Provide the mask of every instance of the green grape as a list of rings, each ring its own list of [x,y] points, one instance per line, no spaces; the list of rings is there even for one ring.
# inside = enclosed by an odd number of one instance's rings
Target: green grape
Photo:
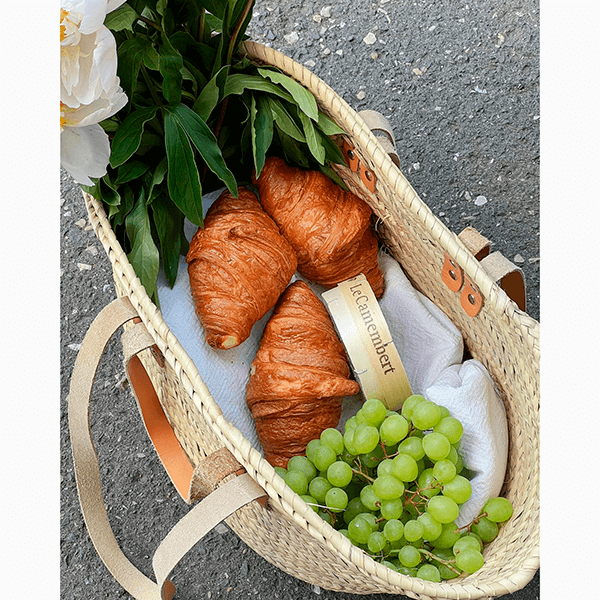
[[[353,475],[352,467],[345,462],[341,461],[336,461],[329,466],[327,470],[327,478],[332,485],[339,488],[344,488],[351,482]]]
[[[381,499],[379,497],[375,492],[372,483],[368,485],[364,486],[360,492],[360,499],[365,507],[370,511],[374,511],[378,510],[381,503]]]
[[[448,440],[452,444],[459,442],[463,434],[463,426],[459,420],[450,416],[445,416],[433,427],[433,431],[443,434]]]
[[[380,441],[378,429],[373,426],[365,424],[360,424],[354,431],[353,446],[359,454],[366,454],[371,452],[376,448]]]
[[[421,579],[428,581],[435,582],[440,582],[441,578],[440,573],[437,567],[431,564],[427,563],[420,566],[417,572],[416,576]]]
[[[373,483],[373,490],[378,497],[382,500],[388,500],[398,498],[404,493],[404,487],[403,483],[394,477],[389,475],[382,475],[384,476],[377,477]]]
[[[403,502],[402,498],[396,498],[398,499],[386,500],[381,501],[380,510],[382,517],[387,520],[400,519],[403,513]]]
[[[427,468],[420,474],[417,481],[420,493],[427,498],[431,498],[437,495],[441,492],[441,486],[434,476],[432,468]]]
[[[274,470],[282,479],[287,471],[285,468],[277,466],[276,467],[275,465]]]
[[[360,408],[354,416],[357,425],[363,424],[367,424],[363,413],[361,409]]]
[[[332,526],[334,526],[335,522],[335,518],[332,512],[320,509],[318,513],[319,516],[325,521]]]
[[[442,524],[442,533],[435,539],[430,541],[430,543],[434,548],[451,549],[456,542],[461,536],[458,528],[455,523]]]
[[[421,561],[421,553],[415,547],[410,545],[406,545],[399,550],[398,557],[401,564],[406,567],[416,567]]]
[[[432,432],[427,434],[423,437],[422,444],[426,455],[433,461],[439,461],[445,459],[448,455],[451,447],[449,441],[442,433]]]
[[[464,532],[461,537],[464,538],[472,538],[477,541],[479,551],[482,551],[484,545],[480,537],[474,533],[472,532]]]
[[[397,565],[394,563],[390,561],[386,560],[382,560],[381,563],[383,565],[392,570],[396,571],[397,569]]]
[[[316,468],[310,460],[305,456],[294,456],[289,459],[287,466],[287,471],[298,471],[304,473],[306,476],[308,481],[311,481],[317,474]]]
[[[306,455],[309,460],[314,463],[314,457],[316,449],[320,447],[321,445],[320,439],[314,439],[310,441],[309,441],[306,447]]]
[[[328,446],[334,451],[336,455],[340,455],[344,449],[344,441],[343,436],[341,432],[334,428],[327,428],[321,432],[320,438],[321,444]]]
[[[377,476],[386,475],[393,475],[393,460],[388,458],[383,460],[378,464],[377,469]]]
[[[390,416],[384,420],[380,427],[380,433],[381,439],[386,446],[397,444],[407,436],[409,428],[409,423],[405,418],[397,413],[395,413],[391,416]]]
[[[497,524],[485,517],[479,517],[478,520],[471,525],[471,531],[477,535],[481,539],[483,543],[488,543],[497,537],[499,529]]]
[[[361,409],[367,424],[378,428],[384,421],[387,415],[387,409],[381,401],[377,399],[368,399],[363,405]]]
[[[455,463],[457,474],[460,474],[464,467],[464,463],[461,456],[460,457],[460,453],[458,453],[458,457],[456,463]]]
[[[467,549],[456,555],[456,566],[462,571],[469,573],[474,573],[484,565],[484,558],[481,552],[473,549]]]
[[[330,465],[336,461],[337,456],[334,451],[334,450],[327,446],[322,444],[315,450],[314,457],[312,461],[317,469],[320,471],[327,471]]]
[[[500,497],[495,497],[487,500],[483,507],[483,511],[489,520],[497,523],[507,521],[512,516],[513,512],[512,504],[506,498]]]
[[[450,416],[450,411],[446,407],[439,405],[440,411],[441,419],[446,418],[444,417]]]
[[[359,514],[366,512],[368,509],[364,505],[359,496],[350,499],[346,508],[343,515],[343,518],[346,524],[349,524],[352,519]]]
[[[437,462],[433,465],[432,472],[436,480],[443,484],[447,483],[454,479],[456,475],[456,468],[453,462],[447,459],[444,459]]]
[[[416,480],[418,476],[419,468],[415,459],[411,456],[404,453],[399,453],[393,460],[393,475],[398,479],[404,482],[408,482]]]
[[[308,480],[306,476],[303,472],[297,471],[288,471],[284,476],[284,480],[288,486],[296,493],[299,495],[303,495],[307,493],[308,489]]]
[[[433,428],[440,420],[441,415],[439,406],[431,401],[427,400],[418,404],[414,409],[412,413],[411,420],[415,427],[423,431]]]
[[[450,450],[446,459],[451,461],[454,465],[456,471],[456,467],[459,457],[459,455],[457,449],[451,445],[451,446]]]
[[[304,501],[306,503],[316,512],[318,513],[320,508],[316,505],[318,504],[314,497],[310,495],[306,494],[302,495],[301,496],[301,497]]]
[[[421,395],[410,395],[404,402],[401,409],[401,415],[405,417],[408,420],[410,420],[413,413],[415,406],[427,400]]]
[[[461,475],[458,475],[449,482],[444,484],[442,488],[442,494],[447,497],[453,500],[458,504],[462,504],[470,498],[472,493],[472,487],[470,481]]]
[[[465,550],[470,549],[480,552],[481,548],[479,540],[475,537],[466,535],[459,538],[453,546],[452,549],[454,555],[457,555]]]
[[[405,439],[399,444],[398,448],[398,452],[407,454],[413,458],[417,461],[421,459],[425,456],[425,452],[422,445],[422,439],[418,437],[411,435]]]
[[[354,446],[354,438],[357,426],[350,429],[346,429],[344,435],[343,434],[344,445],[349,454],[354,455],[354,456],[358,454]]]
[[[386,522],[383,529],[383,533],[387,540],[391,542],[395,542],[401,540],[403,536],[404,530],[404,526],[402,522],[397,519],[386,520]]]
[[[347,507],[348,503],[348,497],[346,493],[343,489],[337,487],[333,487],[325,494],[325,504],[328,508],[334,512],[341,512]]]
[[[409,568],[402,565],[399,565],[396,570],[400,573],[404,575],[412,577],[416,577],[416,576],[418,569],[414,568]]]
[[[318,504],[324,504],[325,500],[326,493],[333,487],[331,483],[325,478],[320,476],[316,476],[309,484],[308,493],[316,500]]]
[[[420,522],[423,528],[422,538],[425,540],[433,540],[439,537],[442,532],[442,524],[435,520],[433,516],[429,512],[425,512],[417,517],[417,521]]]
[[[442,580],[452,579],[458,576],[460,573],[450,568],[455,562],[455,558],[451,549],[433,548],[431,553],[436,557],[431,559],[431,564],[435,565],[438,569]],[[445,562],[450,562],[452,565],[446,565]]]
[[[351,429],[354,429],[357,425],[356,417],[354,416],[350,416],[352,417],[348,418],[344,425],[344,431],[347,431]]]
[[[384,452],[382,447],[379,443],[372,452],[370,452],[361,456],[361,461],[364,466],[368,468],[373,468],[377,467],[380,462],[384,459]]]
[[[424,528],[421,522],[417,520],[411,519],[404,524],[404,535],[405,539],[409,542],[413,542],[422,538],[424,532]]]
[[[371,528],[371,531],[376,531],[378,528],[377,517],[373,513],[367,512],[366,513],[362,513],[362,516],[369,524]]]
[[[452,523],[458,516],[459,512],[459,508],[456,502],[450,498],[445,496],[438,495],[429,499],[427,506],[427,511],[431,514],[434,519],[443,524]]]
[[[376,554],[382,551],[385,546],[387,541],[385,537],[382,533],[378,531],[373,531],[370,535],[367,542],[367,546],[370,552]]]

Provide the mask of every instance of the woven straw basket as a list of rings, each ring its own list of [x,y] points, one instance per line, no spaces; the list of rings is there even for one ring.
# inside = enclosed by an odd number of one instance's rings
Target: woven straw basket
[[[91,223],[110,260],[118,297],[127,297],[155,346],[138,354],[174,433],[192,466],[206,465],[206,457],[226,448],[268,499],[248,502],[225,519],[227,523],[245,543],[268,561],[297,578],[327,589],[354,594],[384,593],[403,594],[413,598],[482,598],[499,596],[525,587],[539,567],[539,323],[520,310],[458,237],[447,229],[420,199],[367,124],[333,90],[311,72],[284,55],[261,45],[248,42],[245,47],[252,59],[277,67],[313,92],[321,109],[345,131],[344,142],[350,166],[335,168],[348,186],[369,204],[377,218],[377,236],[401,266],[415,288],[427,296],[448,315],[462,333],[471,356],[485,364],[505,403],[509,432],[509,456],[503,494],[512,502],[515,515],[501,528],[499,536],[484,549],[485,565],[475,574],[436,584],[399,574],[373,560],[323,520],[283,483],[272,467],[238,430],[226,421],[196,367],[171,332],[140,283],[114,235],[100,203],[84,193]],[[479,299],[476,314],[465,311],[464,302],[466,286],[473,305],[472,291]],[[452,282],[443,276],[448,264],[452,265]],[[81,498],[86,483],[77,482]],[[93,525],[85,518],[91,535]],[[232,473],[222,481],[236,479]]]

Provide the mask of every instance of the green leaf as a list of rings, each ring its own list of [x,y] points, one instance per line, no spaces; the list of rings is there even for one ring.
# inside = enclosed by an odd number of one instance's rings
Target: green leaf
[[[217,72],[217,73],[204,87],[193,106],[192,109],[206,122],[212,112],[219,102],[220,94],[227,76],[228,67],[224,67]]]
[[[299,111],[298,115],[302,124],[308,146],[312,154],[320,164],[324,164],[325,160],[325,149],[313,123],[304,113]]]
[[[121,194],[121,204],[117,207],[111,207],[111,213],[113,208],[117,209],[114,215],[111,215],[113,226],[119,226],[123,224],[126,217],[132,209],[134,205],[134,193],[131,187],[127,186],[123,186]]]
[[[253,95],[251,101],[251,107],[250,114],[251,118],[252,140],[252,145],[256,176],[258,177],[265,163],[266,153],[270,146],[273,138],[273,116],[269,104],[265,98],[258,96],[257,98]]]
[[[130,158],[137,150],[141,141],[145,123],[154,118],[158,107],[145,107],[136,110],[128,115],[116,132],[111,145],[111,150],[110,165],[114,168],[122,164]]]
[[[178,104],[181,99],[182,75],[183,59],[181,53],[173,47],[165,36],[163,43],[159,47],[159,70],[163,78],[162,93],[169,104]]]
[[[258,68],[258,72],[264,77],[269,79],[274,83],[282,85],[293,97],[295,101],[304,114],[316,122],[318,122],[318,110],[315,98],[312,93],[297,82],[291,78],[279,72],[266,69]]]
[[[305,142],[306,138],[286,109],[284,105],[278,100],[274,98],[268,97],[267,99],[269,103],[275,122],[282,132],[283,132],[299,142]]]
[[[317,131],[318,134],[325,149],[325,156],[326,160],[338,164],[346,164],[344,156],[342,152],[335,142],[329,137],[325,135],[320,131]]]
[[[154,199],[160,192],[155,191],[155,188],[162,183],[167,172],[168,165],[166,156],[160,162],[155,169],[149,182],[148,189],[148,196],[149,202],[153,201]]]
[[[319,111],[318,120],[318,127],[325,135],[329,136],[343,134],[346,132],[342,129],[327,116],[323,113]]]
[[[133,31],[133,24],[137,21],[138,16],[134,9],[129,4],[123,4],[120,8],[108,14],[105,19],[104,24],[107,28],[113,31],[117,31],[126,30]]]
[[[113,206],[118,206],[121,201],[121,197],[117,190],[117,185],[111,182],[110,177],[106,175],[99,180],[99,189],[102,201],[107,204]]]
[[[159,201],[153,203],[152,208],[153,219],[159,239],[163,269],[170,287],[173,287],[177,276],[179,264],[179,258],[182,248],[183,215],[173,203],[167,197],[161,197]]]
[[[219,19],[223,19],[224,9],[224,4],[223,0],[202,0],[201,3],[206,9],[210,13]]]
[[[118,46],[118,73],[123,90],[131,101],[136,87],[143,55],[147,48],[151,43],[146,37],[137,36],[125,41]]]
[[[185,131],[171,110],[165,110],[164,118],[165,138],[168,166],[167,184],[171,199],[190,221],[199,226],[203,223],[202,206],[202,192],[199,174],[190,143]]]
[[[237,196],[237,184],[233,174],[226,165],[214,134],[205,122],[191,109],[185,105],[181,104],[173,108],[169,107],[167,111],[173,117],[188,136],[200,154],[210,170],[223,182],[234,196]]]
[[[300,148],[299,144],[292,138],[284,134],[279,136],[282,148],[284,152],[285,158],[288,163],[297,165],[305,168],[309,168],[310,164],[304,152]]]
[[[159,54],[154,45],[148,45],[142,52],[142,60],[144,65],[149,69],[155,71],[159,71],[159,63],[160,59]]]
[[[152,299],[157,300],[157,287],[156,282],[159,269],[159,252],[152,237],[150,220],[143,192],[138,198],[133,209],[125,219],[126,232],[131,244],[131,249],[128,258],[141,282]]]
[[[149,167],[147,164],[140,161],[133,160],[125,163],[119,168],[117,177],[115,180],[115,184],[121,184],[126,183],[138,178],[146,172]]]
[[[280,97],[290,102],[294,102],[293,98],[289,93],[272,83],[257,75],[236,73],[229,76],[226,82],[224,90],[223,98],[233,94],[238,96],[247,90],[253,90],[266,92]]]

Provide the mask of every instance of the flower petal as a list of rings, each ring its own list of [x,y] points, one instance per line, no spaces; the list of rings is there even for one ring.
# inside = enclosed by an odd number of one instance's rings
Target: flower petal
[[[100,125],[96,124],[91,126],[73,128],[65,127],[61,135],[61,166],[79,183],[85,185],[95,185],[89,177],[101,177],[106,174],[110,155],[110,146],[108,137]]]

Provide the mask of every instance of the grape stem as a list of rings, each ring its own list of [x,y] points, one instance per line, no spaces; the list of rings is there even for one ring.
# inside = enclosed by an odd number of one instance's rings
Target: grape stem
[[[444,565],[454,572],[459,575],[462,573],[454,566],[456,563],[456,559],[450,560],[445,560],[435,555],[431,552],[425,549],[417,549],[420,553],[425,555],[439,563]]]
[[[352,468],[352,472],[358,475],[363,477],[367,480],[371,482],[371,483],[374,482],[374,479],[369,476],[361,470]]]

